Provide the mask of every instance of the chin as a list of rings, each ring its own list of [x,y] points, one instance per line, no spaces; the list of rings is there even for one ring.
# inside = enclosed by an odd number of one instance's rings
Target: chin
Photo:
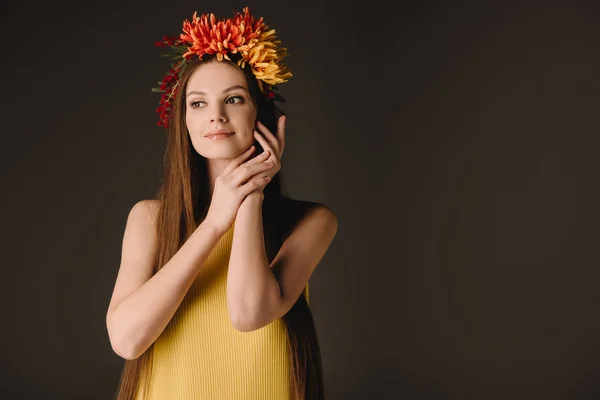
[[[199,154],[206,158],[211,159],[230,159],[238,156],[245,152],[250,146],[242,146],[236,143],[216,143],[212,146],[202,146],[201,151],[196,150]],[[252,156],[252,153],[248,158],[249,160]]]

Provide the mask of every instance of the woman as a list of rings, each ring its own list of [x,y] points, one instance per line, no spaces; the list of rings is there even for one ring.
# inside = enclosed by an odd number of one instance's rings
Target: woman
[[[308,280],[336,234],[338,221],[333,211],[322,204],[294,200],[283,194],[280,175],[286,119],[273,100],[283,100],[275,91],[275,85],[286,81],[292,76],[282,60],[286,53],[262,19],[255,19],[245,7],[244,13],[223,21],[207,15],[184,21],[180,38],[166,38],[158,44],[172,46],[177,61],[157,91],[162,91],[159,124],[168,130],[163,180],[156,199],[138,201],[129,212],[123,240],[122,257],[106,320],[110,341],[115,352],[126,360],[116,398],[120,399],[324,399],[322,365],[316,331],[308,304]]]

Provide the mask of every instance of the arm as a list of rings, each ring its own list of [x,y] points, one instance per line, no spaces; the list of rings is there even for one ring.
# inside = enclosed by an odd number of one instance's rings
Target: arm
[[[265,195],[261,192],[253,192],[246,197],[240,206],[236,218],[227,278],[227,303],[230,316],[234,328],[241,331],[249,331],[253,329],[252,322],[258,319],[261,307],[266,302],[276,302],[281,298],[279,285],[269,266],[265,248],[262,219],[262,205]]]
[[[117,354],[126,359],[134,359],[140,356],[160,335],[176,311],[203,264],[223,233],[202,222],[177,252],[156,274],[151,275],[157,250],[157,240],[156,227],[151,223],[152,217],[143,201],[137,203],[130,212],[124,234],[121,263],[110,304],[107,312],[106,323],[112,348]]]
[[[229,267],[227,291],[228,305],[234,326],[237,330],[248,331],[262,328],[271,322],[284,316],[298,299],[319,262],[325,254],[337,232],[337,217],[331,209],[322,205],[313,208],[296,224],[291,234],[287,237],[269,266],[265,252],[261,221],[262,208],[256,199],[241,205],[235,225],[234,239]]]

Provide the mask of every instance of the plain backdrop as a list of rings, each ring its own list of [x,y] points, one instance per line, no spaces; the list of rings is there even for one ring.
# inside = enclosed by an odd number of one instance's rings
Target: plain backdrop
[[[599,3],[578,1],[363,2],[183,1],[115,1],[66,3],[5,1],[0,5],[2,47],[0,177],[2,238],[0,288],[0,399],[111,399],[124,361],[112,351],[104,320],[118,269],[126,217],[133,204],[154,195],[162,166],[164,131],[156,125],[159,95],[150,90],[169,68],[154,42],[165,36],[179,35],[182,21],[196,11],[226,17],[247,5],[271,26],[288,49],[293,79],[281,86],[288,122],[282,173],[288,193],[294,198],[326,204],[338,214],[338,234],[310,281],[311,306],[321,343],[327,399],[482,399],[600,399],[599,185],[600,11]]]

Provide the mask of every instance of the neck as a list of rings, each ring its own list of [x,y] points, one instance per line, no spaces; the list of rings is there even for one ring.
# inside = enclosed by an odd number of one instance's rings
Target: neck
[[[233,159],[206,159],[207,165],[207,172],[209,184],[209,193],[211,197],[214,191],[215,181],[218,176],[222,174],[223,171],[231,161]]]

